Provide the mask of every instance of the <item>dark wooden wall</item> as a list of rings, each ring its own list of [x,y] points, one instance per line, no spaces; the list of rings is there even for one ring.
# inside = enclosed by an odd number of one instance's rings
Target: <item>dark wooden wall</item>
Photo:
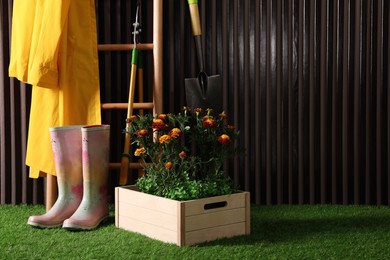
[[[233,124],[242,131],[240,144],[246,147],[248,156],[229,161],[227,171],[241,188],[251,191],[252,202],[259,204],[292,204],[317,203],[390,205],[390,122],[389,118],[390,106],[390,1],[383,0],[199,0],[203,30],[206,70],[210,75],[220,74],[223,82],[223,106]],[[27,178],[28,170],[24,165],[24,157],[27,131],[30,87],[8,78],[9,42],[12,0],[5,0],[0,3],[0,182],[0,203],[43,203],[43,180],[31,180]],[[186,0],[163,0],[164,14],[164,111],[177,112],[184,104],[184,78],[196,77],[197,67]],[[135,0],[96,0],[99,43],[132,43],[131,32],[135,9]],[[130,53],[122,52],[99,52],[102,95],[102,102],[126,102],[130,65]],[[122,131],[125,115],[124,111],[104,111],[103,120],[112,125],[112,161],[118,160],[123,141]],[[152,0],[143,0],[143,27],[142,42],[151,42],[152,33]],[[153,68],[150,53],[145,53],[145,85],[150,87]],[[117,184],[117,172],[110,173],[110,187]]]

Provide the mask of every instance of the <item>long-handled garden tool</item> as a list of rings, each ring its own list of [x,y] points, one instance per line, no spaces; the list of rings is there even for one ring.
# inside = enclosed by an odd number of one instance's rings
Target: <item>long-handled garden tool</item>
[[[144,102],[143,80],[143,56],[141,51],[139,52],[138,63],[138,100],[140,103]],[[145,173],[145,171],[143,168],[139,168],[138,171],[138,177],[142,177]],[[139,109],[139,114],[140,116],[144,115],[144,109]],[[142,161],[141,157],[138,161],[140,164]]]
[[[208,76],[204,70],[203,55],[201,39],[202,34],[201,29],[200,21],[198,4],[198,0],[188,0],[192,26],[192,29],[196,47],[198,63],[200,72],[196,78],[189,78],[185,79],[185,88],[187,105],[191,108],[201,108],[205,109],[210,108],[216,113],[222,112],[222,89],[221,80],[219,75]]]
[[[140,27],[140,23],[139,21],[141,4],[139,0],[137,3],[136,16],[135,23],[133,23],[134,29],[133,33],[134,47],[132,51],[131,72],[130,76],[129,93],[127,113],[126,129],[130,126],[131,121],[131,117],[133,113],[134,94],[135,90],[136,78],[137,72],[138,58],[139,52],[137,48],[137,44],[139,40]],[[121,160],[120,178],[119,183],[121,185],[127,184],[128,172],[130,157],[129,150],[130,152],[130,135],[126,130],[125,137],[125,141],[124,148]]]

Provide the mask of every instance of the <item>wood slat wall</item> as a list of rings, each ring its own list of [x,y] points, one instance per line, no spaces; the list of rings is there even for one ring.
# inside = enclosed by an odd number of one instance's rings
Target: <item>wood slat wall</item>
[[[8,68],[9,60],[12,7],[13,0],[5,0],[0,3],[0,87],[0,204],[10,204],[29,203],[34,204],[43,203],[43,197],[44,191],[43,187],[44,179],[34,180],[28,178],[28,168],[24,165],[26,149],[28,122],[31,92],[30,87],[14,79],[8,78]]]
[[[247,156],[227,163],[227,171],[241,188],[251,191],[252,202],[259,204],[294,204],[317,203],[390,205],[390,122],[389,118],[390,106],[390,2],[382,0],[199,0],[205,55],[206,70],[210,75],[221,74],[223,84],[223,106],[233,124],[242,131],[240,144],[247,148]],[[24,160],[29,104],[29,87],[7,77],[12,0],[1,1],[0,96],[0,173],[0,203],[42,203],[43,180],[33,181],[28,179]],[[183,1],[164,1],[164,111],[176,112],[185,104],[184,79],[196,76],[197,66],[187,4]],[[135,0],[96,0],[97,6],[99,43],[130,43]],[[108,53],[99,53],[103,102],[126,102],[129,73],[129,53],[118,52]],[[110,123],[114,132],[112,143],[112,161],[118,156],[122,147],[121,131],[125,113],[104,111],[103,120]],[[152,17],[150,0],[143,0],[144,42],[150,42]],[[145,53],[146,86],[152,84],[148,72],[152,71],[151,54]],[[110,186],[115,186],[116,174],[112,173]]]

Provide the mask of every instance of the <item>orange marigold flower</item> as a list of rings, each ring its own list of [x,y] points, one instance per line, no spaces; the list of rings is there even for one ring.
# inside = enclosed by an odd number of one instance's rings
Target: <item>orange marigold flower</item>
[[[179,156],[181,159],[185,159],[187,156],[187,155],[185,151],[181,151],[179,154]]]
[[[180,137],[182,133],[180,129],[178,128],[174,128],[170,130],[169,135],[170,137],[175,139]]]
[[[228,135],[224,134],[222,134],[222,135],[218,137],[218,142],[220,142],[222,144],[228,144],[230,141],[230,137]]]
[[[210,119],[210,116],[206,115],[203,117],[203,121]]]
[[[173,165],[172,162],[168,162],[165,164],[165,168],[168,170],[172,169]]]
[[[160,114],[160,116],[159,114],[157,118],[163,120],[165,123],[167,121],[168,117],[166,114]]]
[[[217,125],[216,124],[215,120],[211,119],[206,119],[205,121],[204,119],[203,125],[204,127],[213,128]]]
[[[203,110],[201,108],[198,108],[194,109],[195,113],[200,114],[198,113],[202,113]]]
[[[133,116],[130,116],[130,118],[127,118],[126,121],[127,124],[131,124],[132,122],[133,121],[138,119],[139,118],[135,115],[131,115]]]
[[[160,137],[159,140],[160,143],[169,143],[171,141],[171,137],[168,135],[164,135]]]
[[[227,125],[227,127],[228,129],[233,131],[234,129],[235,131],[235,127],[232,125]]]
[[[162,119],[154,119],[152,124],[152,128],[156,130],[160,130],[166,128],[166,125]]]
[[[219,114],[218,117],[222,119],[227,119],[227,115],[223,112]]]
[[[139,148],[137,148],[134,153],[135,156],[141,156],[146,154],[146,149],[143,147]]]
[[[141,138],[147,136],[149,134],[148,130],[144,129],[141,129],[137,131],[136,134],[137,136]]]

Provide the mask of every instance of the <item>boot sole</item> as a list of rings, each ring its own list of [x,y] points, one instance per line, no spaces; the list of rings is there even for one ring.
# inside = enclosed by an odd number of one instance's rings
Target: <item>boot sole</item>
[[[96,228],[108,218],[108,216],[105,216],[97,222],[98,223],[92,226],[85,226],[74,224],[70,224],[64,223],[62,226],[62,228],[70,231],[87,230],[91,230]]]
[[[43,229],[48,228],[60,228],[62,225],[62,223],[57,224],[53,225],[47,225],[39,223],[28,221],[27,224],[35,228],[39,228]]]

